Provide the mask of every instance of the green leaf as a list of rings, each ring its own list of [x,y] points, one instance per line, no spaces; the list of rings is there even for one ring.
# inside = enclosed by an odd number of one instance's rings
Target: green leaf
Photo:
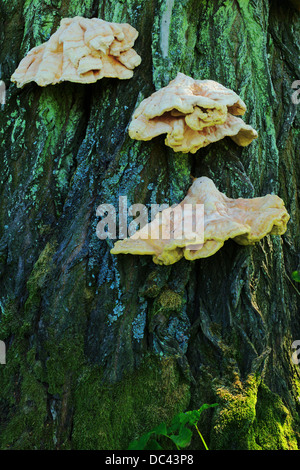
[[[300,275],[299,271],[294,271],[292,274],[292,279],[297,282],[300,282]]]
[[[198,410],[191,410],[193,411],[188,411],[185,413],[188,419],[188,424],[192,425],[196,424],[199,420],[200,416],[200,411]]]
[[[189,416],[185,413],[178,413],[173,419],[169,428],[168,429],[169,433],[171,432],[175,432],[185,425],[189,422]]]
[[[190,443],[192,432],[187,426],[195,426],[199,420],[201,412],[206,409],[218,406],[218,404],[204,404],[198,410],[194,410],[178,413],[173,419],[170,426],[168,428],[164,422],[158,425],[156,428],[140,437],[140,439],[132,441],[129,445],[128,450],[140,450],[149,449],[147,450],[163,449],[154,437],[164,436],[168,437],[175,443],[177,447],[186,447]]]
[[[203,404],[198,411],[199,411],[200,414],[202,414],[200,413],[206,409],[219,406],[219,404],[217,403],[213,403],[215,404]]]
[[[200,418],[200,414],[206,409],[218,406],[217,402],[214,404],[204,404],[197,410],[193,410],[182,413],[177,414],[173,419],[169,428],[169,432],[175,432],[181,428],[183,426],[187,425],[187,424],[191,425],[191,426],[196,424],[199,420]]]
[[[172,441],[179,447],[187,447],[190,443],[192,435],[192,431],[188,428],[184,427],[182,427],[179,434],[177,435],[173,435],[169,436]]]
[[[153,431],[156,435],[161,435],[166,436],[168,435],[167,428],[165,423],[162,423],[156,427]]]
[[[144,450],[149,440],[153,433],[152,430],[151,432],[144,434],[140,439],[132,441],[129,445],[128,450]]]
[[[160,446],[158,442],[154,439],[150,439],[150,441],[149,441],[144,449],[147,450],[163,450],[163,447]]]

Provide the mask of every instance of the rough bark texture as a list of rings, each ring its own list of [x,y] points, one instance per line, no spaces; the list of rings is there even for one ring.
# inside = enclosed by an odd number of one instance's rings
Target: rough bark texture
[[[0,282],[1,336],[7,347],[7,365],[0,365],[0,448],[22,449],[126,449],[130,441],[181,411],[198,408],[204,403],[218,402],[220,406],[204,413],[200,428],[211,449],[299,449],[300,370],[291,360],[291,343],[300,338],[299,294],[290,274],[299,267],[299,203],[297,191],[300,179],[299,138],[299,114],[291,99],[293,81],[299,79],[299,14],[293,6],[281,1],[251,0],[102,0],[2,0],[0,18],[1,48],[0,52],[1,78],[7,85],[6,103],[1,112]],[[150,257],[110,255],[111,241],[100,241],[96,235],[96,208],[102,203],[118,204],[119,195],[128,196],[128,203],[178,203],[185,195],[192,177],[209,176],[228,197],[251,197],[274,193],[282,197],[291,216],[285,236],[269,236],[253,247],[242,247],[229,240],[215,256],[194,262],[183,260],[170,267],[154,265]],[[136,104],[175,77],[178,71],[199,79],[213,79],[236,91],[248,105],[245,121],[259,131],[259,138],[245,149],[226,139],[190,155],[175,153],[159,137],[150,142],[132,141],[126,131]],[[69,83],[41,88],[32,83],[20,91],[8,80],[24,55],[33,47],[45,41],[58,28],[61,17],[79,15],[132,24],[140,33],[134,49],[143,57],[131,80],[104,79],[88,86]],[[200,440],[195,437],[190,448],[203,449]]]

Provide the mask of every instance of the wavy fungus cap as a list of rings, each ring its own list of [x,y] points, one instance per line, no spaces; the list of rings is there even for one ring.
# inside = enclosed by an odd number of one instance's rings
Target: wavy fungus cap
[[[168,134],[164,143],[175,151],[195,153],[198,149],[229,135],[238,145],[247,146],[257,137],[257,132],[250,126],[245,124],[243,120],[235,116],[243,115],[246,110],[246,105],[235,92],[212,80],[195,80],[179,72],[177,77],[166,86],[142,101],[134,113],[129,128],[129,134],[132,139],[143,140],[149,140],[161,134]]]
[[[282,200],[277,195],[270,195],[249,199],[240,198],[236,199],[229,198],[218,190],[212,180],[206,177],[196,178],[183,201],[177,207],[165,209],[160,213],[148,224],[129,238],[117,241],[111,251],[112,254],[121,254],[152,255],[154,263],[169,265],[174,263],[184,257],[189,260],[209,257],[214,254],[223,246],[225,241],[231,238],[240,245],[252,245],[269,234],[281,235],[285,233],[289,216]],[[196,210],[197,205],[203,205],[203,212]],[[196,217],[192,224],[187,222]],[[182,235],[176,239],[175,234]]]
[[[89,19],[77,16],[78,17],[62,19],[59,28],[50,38],[47,42],[30,50],[11,77],[12,81],[16,83],[19,88],[34,80],[39,86],[45,86],[51,84],[56,84],[63,81],[70,81],[80,83],[92,83],[104,77],[128,79],[133,76],[133,69],[141,63],[141,58],[132,48],[139,33],[133,27],[127,24],[110,23],[97,18]]]

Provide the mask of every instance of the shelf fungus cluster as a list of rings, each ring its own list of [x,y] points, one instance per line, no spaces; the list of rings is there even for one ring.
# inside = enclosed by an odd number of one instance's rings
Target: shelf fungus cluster
[[[141,58],[132,47],[138,35],[137,30],[127,23],[122,24],[112,23],[96,18],[89,19],[77,16],[73,18],[66,18],[62,19],[58,30],[52,35],[48,41],[30,50],[13,74],[11,80],[21,87],[32,81],[36,82],[40,86],[59,83],[63,81],[68,81],[87,84],[95,82],[104,77],[127,79],[133,77],[133,69],[141,63]]]
[[[288,221],[290,217],[281,198],[275,195],[268,195],[261,197],[245,199],[244,198],[232,199],[219,191],[211,179],[203,176],[194,181],[186,196],[181,203],[174,207],[166,209],[156,215],[152,221],[137,231],[129,238],[117,241],[111,251],[112,254],[123,254],[152,255],[154,263],[169,265],[174,263],[184,257],[188,260],[192,260],[209,257],[217,252],[224,244],[225,240],[232,239],[240,245],[252,245],[268,234],[282,235],[286,230]]]
[[[186,153],[195,153],[200,149],[229,135],[239,146],[248,146],[257,136],[257,132],[238,117],[244,114],[246,110],[246,105],[235,92],[212,80],[195,80],[179,72],[177,77],[165,87],[157,91],[141,102],[134,113],[129,128],[129,134],[132,139],[148,141],[161,134],[166,134],[165,144],[175,151]]]

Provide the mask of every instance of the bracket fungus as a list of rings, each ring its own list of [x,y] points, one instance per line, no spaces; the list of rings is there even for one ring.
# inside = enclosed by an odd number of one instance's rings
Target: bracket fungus
[[[218,190],[212,180],[206,177],[195,179],[186,196],[181,203],[176,206],[164,210],[156,215],[154,219],[136,232],[129,238],[117,241],[111,251],[112,254],[121,254],[152,255],[154,263],[169,265],[174,263],[184,257],[188,260],[192,260],[209,257],[217,252],[224,244],[226,240],[231,239],[241,245],[253,245],[268,234],[279,235],[284,234],[287,228],[287,223],[290,217],[285,207],[282,199],[275,195],[268,195],[260,197],[246,199],[242,198],[234,199],[229,198]],[[204,209],[197,211],[199,207]]]
[[[194,153],[200,149],[227,136],[231,137],[238,145],[247,146],[257,137],[257,132],[238,117],[246,112],[246,105],[235,92],[212,80],[195,80],[179,72],[175,79],[170,82],[167,86],[155,92],[149,97],[142,101],[135,111],[129,126],[129,134],[132,139],[148,141],[161,134],[167,134],[165,144],[175,151]]]
[[[141,63],[141,58],[132,48],[139,32],[129,24],[110,23],[98,18],[89,19],[77,16],[73,18],[65,18],[61,20],[59,29],[52,35],[48,41],[30,50],[11,77],[12,81],[16,83],[19,88],[34,80],[39,86],[59,83],[63,81],[70,81],[80,83],[92,83],[104,77],[127,79],[133,77],[133,69]]]

